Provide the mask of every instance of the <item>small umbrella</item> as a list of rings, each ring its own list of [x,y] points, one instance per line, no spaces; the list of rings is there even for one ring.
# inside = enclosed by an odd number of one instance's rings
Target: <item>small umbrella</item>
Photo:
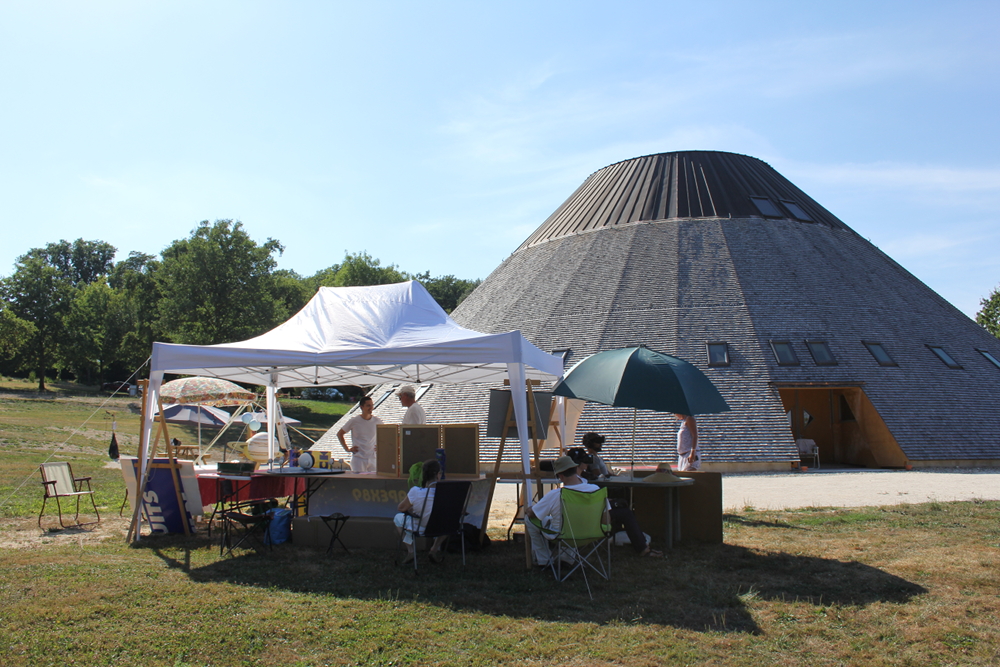
[[[201,425],[206,425],[216,427],[222,427],[230,422],[230,413],[215,407],[198,405],[194,406],[175,404],[164,406],[163,413],[164,418],[168,423],[185,424],[198,424],[198,437],[199,451],[201,446]]]
[[[695,366],[681,359],[642,347],[633,347],[605,351],[588,356],[573,366],[552,392],[556,395],[586,400],[618,407],[628,407],[690,415],[725,412],[731,409],[712,382]],[[634,468],[635,418],[634,412],[633,431],[633,464]]]
[[[217,378],[201,377],[187,377],[162,384],[159,395],[167,402],[179,404],[196,404],[214,406],[238,405],[244,402],[255,398],[255,394],[231,382]]]
[[[206,425],[216,427],[226,426],[230,419],[230,414],[223,410],[210,406],[173,404],[164,406],[163,415],[165,420],[169,423]]]

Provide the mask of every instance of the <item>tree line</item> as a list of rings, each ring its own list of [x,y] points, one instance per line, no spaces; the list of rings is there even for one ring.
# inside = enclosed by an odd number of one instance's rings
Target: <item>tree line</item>
[[[409,274],[392,264],[385,266],[366,252],[346,253],[343,261],[306,278],[290,270],[277,269],[277,258],[285,249],[279,241],[270,238],[260,245],[250,238],[240,221],[227,220],[201,221],[188,238],[173,241],[158,257],[134,251],[116,262],[117,249],[104,241],[63,240],[30,250],[16,259],[13,274],[0,280],[0,370],[1,374],[35,377],[40,391],[45,391],[45,376],[74,379],[87,384],[126,378],[143,365],[155,341],[205,345],[243,340],[268,331],[301,309],[321,286],[352,286],[386,284],[418,279],[445,310],[450,313],[481,281],[460,279],[452,275],[433,277],[428,273]]]

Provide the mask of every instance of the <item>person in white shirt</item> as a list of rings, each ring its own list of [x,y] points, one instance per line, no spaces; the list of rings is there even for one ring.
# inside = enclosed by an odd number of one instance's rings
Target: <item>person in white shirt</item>
[[[441,479],[441,465],[437,460],[433,459],[423,462],[422,471],[422,483],[420,487],[412,487],[405,498],[398,504],[399,513],[394,516],[394,523],[403,536],[402,540],[406,546],[408,554],[403,561],[404,564],[412,562],[414,558],[413,532],[420,528],[425,528],[432,510],[436,483]],[[431,548],[429,556],[432,562],[439,563],[443,558],[442,547],[449,536],[440,536],[435,538]],[[413,518],[413,513],[419,518]]]
[[[345,451],[352,453],[351,468],[353,472],[376,472],[376,442],[377,426],[383,423],[379,417],[373,415],[373,399],[369,396],[364,396],[359,403],[361,414],[354,416],[338,431],[337,436]],[[351,447],[346,444],[345,436],[347,432],[351,433]]]
[[[696,471],[700,470],[701,459],[697,448],[698,442],[698,435],[696,421],[694,416],[681,414],[675,414],[676,418],[681,421],[681,426],[677,433],[678,471]]]
[[[562,520],[561,488],[549,491],[526,511],[525,529],[531,541],[533,559],[536,565],[542,567],[549,565],[553,557],[551,539],[538,527],[528,519],[534,518],[540,521],[543,527],[552,532],[553,536],[561,530]],[[571,457],[564,455],[554,462],[553,471],[564,486],[580,492],[590,493],[600,490],[598,486],[585,481],[578,474],[578,465]]]
[[[416,402],[416,389],[411,385],[403,385],[397,392],[401,405],[407,409],[402,419],[402,424],[421,425],[427,423],[426,413],[423,407]]]

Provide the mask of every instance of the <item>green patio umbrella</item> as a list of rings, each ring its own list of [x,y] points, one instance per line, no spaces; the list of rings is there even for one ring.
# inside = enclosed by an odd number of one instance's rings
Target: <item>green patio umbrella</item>
[[[697,367],[681,359],[642,347],[632,347],[601,352],[588,356],[573,366],[552,392],[557,395],[601,403],[606,405],[691,415],[725,412],[731,410],[715,386]]]
[[[554,395],[585,400],[617,407],[630,407],[634,408],[633,419],[632,466],[634,471],[635,427],[637,409],[643,409],[689,415],[717,413],[731,410],[729,406],[711,381],[695,366],[684,360],[640,346],[604,351],[586,357],[573,366],[553,390]]]

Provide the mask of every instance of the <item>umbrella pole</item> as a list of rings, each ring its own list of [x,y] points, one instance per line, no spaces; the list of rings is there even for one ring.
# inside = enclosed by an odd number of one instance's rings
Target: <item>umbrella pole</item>
[[[633,416],[632,443],[631,454],[631,479],[635,480],[634,473],[635,449],[636,439],[636,429],[637,409],[634,407]]]

